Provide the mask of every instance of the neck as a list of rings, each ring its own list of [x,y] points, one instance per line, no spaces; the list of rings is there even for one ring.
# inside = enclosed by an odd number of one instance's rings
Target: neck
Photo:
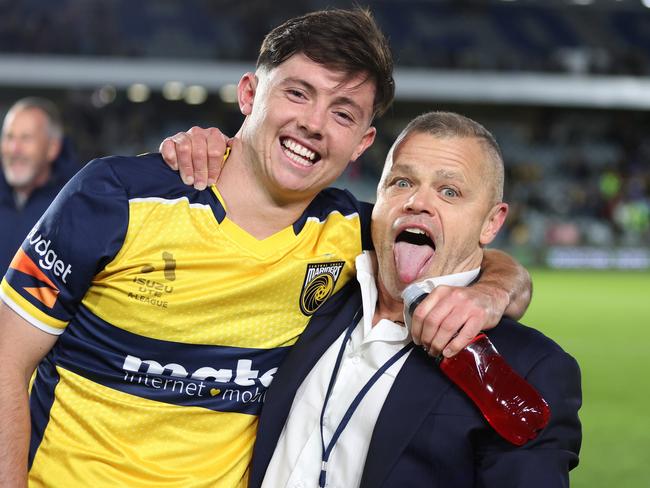
[[[382,319],[387,319],[397,323],[403,323],[403,303],[401,299],[397,300],[392,297],[384,287],[377,275],[376,282],[378,293],[378,298],[374,316],[373,319],[373,326],[377,324]]]
[[[13,197],[15,205],[17,209],[22,209],[25,205],[33,189],[26,190],[22,189],[14,189],[13,193]]]
[[[261,240],[272,235],[293,224],[302,214],[309,203],[303,200],[291,201],[284,201],[272,194],[261,179],[255,172],[246,153],[247,149],[238,135],[232,141],[230,155],[224,167],[217,183],[217,187],[227,206],[228,218],[254,237]]]

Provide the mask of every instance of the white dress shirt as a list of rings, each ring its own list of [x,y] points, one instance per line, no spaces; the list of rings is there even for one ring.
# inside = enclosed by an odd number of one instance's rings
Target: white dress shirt
[[[350,404],[358,393],[381,366],[412,340],[406,327],[386,319],[372,325],[378,294],[374,278],[373,259],[369,253],[364,253],[356,258],[357,277],[362,295],[363,316],[355,328],[345,348],[338,375],[326,408],[323,429],[325,445],[327,446]],[[265,475],[262,488],[317,488],[322,462],[322,450],[320,428],[320,417],[327,389],[344,336],[345,331],[327,350],[301,384],[294,398],[290,412]],[[332,450],[327,466],[327,488],[351,488],[359,486],[373,430],[381,409],[395,378],[409,355],[410,351],[390,367],[371,388],[361,402]],[[471,271],[427,280],[434,286],[443,285],[465,286],[476,278],[479,268]]]

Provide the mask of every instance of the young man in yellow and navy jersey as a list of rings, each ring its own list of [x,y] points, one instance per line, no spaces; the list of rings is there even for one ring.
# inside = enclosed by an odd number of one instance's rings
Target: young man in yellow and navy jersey
[[[0,312],[0,485],[29,486],[224,487],[245,486],[259,410],[277,367],[319,306],[354,276],[353,260],[369,243],[369,208],[344,191],[324,189],[374,141],[373,117],[388,108],[393,96],[392,63],[385,40],[369,15],[359,10],[319,12],[291,20],[271,32],[263,43],[256,72],[244,74],[238,87],[240,108],[246,118],[234,141],[218,184],[203,191],[185,187],[157,155],[93,160],[71,181],[27,237],[2,282]],[[38,365],[28,402],[26,388]]]

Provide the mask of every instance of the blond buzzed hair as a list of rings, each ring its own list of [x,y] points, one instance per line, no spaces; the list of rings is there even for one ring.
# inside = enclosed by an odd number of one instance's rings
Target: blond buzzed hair
[[[494,136],[481,124],[465,116],[453,112],[433,111],[421,115],[412,120],[400,134],[393,145],[389,154],[394,154],[399,146],[413,133],[425,133],[437,138],[474,138],[479,141],[491,163],[489,166],[492,183],[491,191],[494,203],[499,203],[503,200],[504,178],[504,164],[501,150]]]

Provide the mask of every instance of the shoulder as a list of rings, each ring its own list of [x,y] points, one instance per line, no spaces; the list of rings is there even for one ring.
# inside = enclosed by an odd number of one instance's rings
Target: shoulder
[[[80,173],[82,178],[109,179],[122,186],[129,197],[161,197],[176,194],[181,195],[191,190],[191,188],[183,184],[178,174],[167,166],[159,153],[149,153],[144,155],[134,156],[112,156],[95,159],[86,165]]]
[[[520,374],[524,374],[542,360],[551,357],[555,359],[562,359],[575,363],[575,360],[554,341],[538,330],[515,321],[504,317],[495,328],[488,332],[488,335],[500,354],[504,356],[510,364],[519,369]]]
[[[347,190],[335,188],[326,188],[318,194],[307,208],[307,212],[310,217],[318,217],[325,218],[332,212],[336,211],[345,216],[360,215],[372,210],[372,205],[360,201]]]
[[[369,203],[360,201],[355,197],[349,191],[336,188],[326,188],[317,195],[307,208],[301,217],[293,226],[297,233],[305,224],[309,220],[316,220],[322,223],[330,219],[333,215],[337,215],[348,221],[353,221],[356,226],[358,222],[358,228],[361,237],[362,249],[373,249],[370,229],[371,217],[373,206]]]
[[[151,197],[169,199],[178,198],[197,191],[190,187],[186,187],[176,173],[167,167],[158,153],[131,157],[113,156],[94,159],[87,164],[65,185],[48,210],[46,221],[50,221],[54,225],[73,220],[100,222],[95,224],[103,228],[124,230],[124,223],[128,221],[129,203],[134,199]],[[96,220],[101,214],[101,221]]]
[[[12,189],[6,181],[4,176],[4,172],[0,170],[0,204],[7,204],[13,206],[14,202],[13,201],[12,193]]]
[[[503,319],[490,336],[497,349],[516,372],[534,387],[544,399],[550,408],[551,416],[548,424],[538,437],[525,445],[525,452],[535,452],[536,462],[543,463],[552,462],[555,467],[561,467],[557,475],[563,477],[577,464],[582,435],[579,413],[582,403],[581,371],[578,362],[554,341],[539,331],[508,319]],[[542,448],[545,455],[539,455]]]

